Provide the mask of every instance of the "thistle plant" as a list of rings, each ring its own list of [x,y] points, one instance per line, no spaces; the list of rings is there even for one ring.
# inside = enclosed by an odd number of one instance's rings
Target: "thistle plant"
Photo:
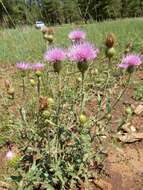
[[[131,78],[132,75],[136,67],[138,67],[141,63],[141,59],[139,55],[129,54],[131,55],[128,55],[124,57],[123,58],[121,62],[122,63],[117,66],[120,68],[125,69],[128,74],[128,78],[125,85],[124,89],[120,92],[119,97],[118,95],[115,101],[114,100],[112,107],[111,105],[112,109],[108,112],[107,112],[97,119],[96,122],[97,122],[105,118],[108,113],[113,111],[116,106],[117,105],[119,101],[125,93],[127,89],[129,84],[130,84]]]
[[[72,44],[76,44],[83,43],[85,41],[86,37],[86,33],[84,31],[78,30],[74,30],[70,32],[68,36],[69,39],[71,40]]]
[[[115,46],[116,38],[114,34],[113,33],[109,33],[106,38],[105,41],[105,54],[108,59],[108,63],[106,64],[108,64],[107,77],[104,87],[104,91],[106,91],[110,78],[111,72],[113,70],[112,59],[115,55],[116,53],[114,46]]]
[[[106,57],[108,58],[108,72],[111,68],[112,70],[112,62],[111,61],[114,56],[116,53],[114,46],[116,41],[116,38],[114,34],[113,33],[109,33],[106,38],[105,43],[106,48],[105,46],[106,49],[105,50]],[[109,73],[108,74],[109,76]]]
[[[22,87],[23,97],[25,97],[26,93],[26,88],[25,81],[26,73],[29,69],[30,71],[30,67],[31,68],[29,63],[21,62],[16,64],[17,69],[19,69],[21,73],[22,81]]]
[[[34,64],[31,66],[33,71],[34,71],[37,78],[37,94],[39,100],[40,95],[40,91],[41,85],[40,80],[42,73],[44,69],[44,65],[41,63],[36,63],[38,64]]]
[[[60,73],[62,68],[62,62],[65,60],[66,56],[65,51],[63,49],[59,48],[51,48],[53,49],[49,49],[45,54],[45,60],[52,64],[53,64],[53,68],[54,72],[58,74],[58,103],[56,115],[56,124],[58,125],[60,111],[61,97],[61,77]]]
[[[43,38],[48,42],[48,46],[52,45],[54,41],[54,29],[53,28],[43,27],[41,30],[43,34]]]
[[[49,48],[44,55],[44,61],[48,68],[52,65],[52,71],[45,69],[44,65],[40,63],[30,65],[31,72],[33,70],[37,77],[38,111],[38,123],[37,121],[36,114],[30,115],[31,111],[35,109],[35,107],[30,108],[26,107],[24,114],[22,114],[24,122],[18,121],[18,128],[20,137],[23,141],[20,145],[20,151],[21,159],[18,166],[19,168],[18,176],[11,178],[16,181],[17,187],[24,190],[29,189],[40,190],[44,189],[61,190],[77,189],[80,188],[81,184],[97,178],[104,165],[103,147],[102,140],[100,137],[103,134],[107,119],[107,115],[112,113],[118,102],[123,97],[130,82],[132,73],[141,63],[140,55],[130,54],[125,55],[117,68],[124,69],[129,74],[124,88],[113,102],[110,101],[110,94],[106,88],[102,98],[97,87],[92,89],[93,93],[97,95],[99,110],[93,115],[93,119],[87,117],[85,103],[86,99],[85,96],[92,87],[85,86],[88,78],[90,79],[89,68],[96,67],[96,61],[99,51],[94,45],[88,42],[84,42],[86,35],[84,32],[77,30],[71,32],[69,35],[70,40],[72,41],[73,45],[66,50],[62,48],[56,47]],[[109,69],[112,69],[111,60],[115,54],[115,38],[113,34],[108,35],[105,43],[106,47]],[[72,73],[69,77],[65,70],[66,63],[71,70],[75,63],[79,73]],[[104,94],[108,98],[107,107],[109,108],[104,111],[103,104]],[[46,84],[46,89],[41,87],[41,82],[40,77],[43,72],[42,78]],[[78,80],[78,87],[75,88],[75,78],[79,77],[79,74],[81,76]],[[102,134],[100,131],[99,121],[103,120],[101,128],[102,128]],[[96,124],[96,131],[92,133],[92,128]],[[12,158],[12,153],[8,151],[8,158]],[[26,74],[27,69],[20,69],[20,71]],[[48,77],[44,78],[44,72],[48,72]],[[36,85],[31,79],[31,85]],[[91,79],[94,81],[98,74]],[[88,95],[88,100],[90,100],[92,96]],[[72,80],[72,85],[69,81],[70,77]],[[44,35],[46,32],[42,31]],[[23,67],[25,68],[25,63]]]
[[[84,86],[85,74],[88,69],[89,65],[89,62],[94,60],[97,56],[97,53],[100,51],[97,49],[91,44],[87,42],[86,43],[78,44],[74,45],[69,49],[68,56],[71,62],[72,61],[73,61],[77,63],[77,66],[80,72],[82,77],[81,92],[81,104],[80,113],[84,112],[83,111],[84,101],[85,92],[84,91]]]
[[[125,87],[118,97],[117,98],[117,99],[114,103],[112,107],[113,110],[114,108],[120,99],[124,94],[130,82],[131,78],[132,75],[136,67],[137,67],[142,63],[141,60],[140,56],[138,55],[132,54],[130,54],[124,57],[123,58],[121,62],[121,64],[119,64],[119,67],[125,69],[126,69],[127,73],[128,73],[128,77]]]

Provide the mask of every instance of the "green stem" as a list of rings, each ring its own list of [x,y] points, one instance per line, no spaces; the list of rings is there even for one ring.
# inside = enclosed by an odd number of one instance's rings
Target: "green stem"
[[[131,73],[130,73],[127,81],[126,84],[125,88],[123,90],[117,98],[113,105],[112,104],[112,109],[114,109],[121,98],[124,94],[127,89],[131,79]]]
[[[40,77],[38,75],[37,80],[38,78],[37,83],[37,89],[38,99],[40,96]]]
[[[80,113],[84,112],[83,111],[84,103],[85,92],[84,94],[84,80],[85,76],[83,72],[82,74],[82,78],[81,91],[81,102]]]
[[[40,105],[39,104],[40,90],[40,76],[37,76],[37,125],[39,125],[39,120],[40,116],[39,109]]]
[[[26,93],[25,86],[25,77],[22,77],[22,86],[23,98],[24,98]]]
[[[106,92],[110,78],[111,64],[111,57],[110,59],[109,57],[108,61],[107,65],[108,63],[108,68],[107,75],[106,82],[103,88],[105,88],[103,90],[103,94]],[[103,102],[105,101],[101,102],[99,109],[96,115],[97,115],[97,118],[101,110],[101,108],[105,102]]]
[[[108,69],[106,82],[104,86],[104,88],[103,92],[105,92],[107,88],[109,81],[110,77],[111,65],[111,58],[109,58],[108,63]]]
[[[48,135],[47,133],[48,146],[49,158],[51,161],[51,150],[50,143],[50,139],[49,126],[48,127]]]
[[[61,77],[59,73],[58,75],[58,89],[59,87],[58,92],[58,103],[56,115],[56,122],[55,122],[57,126],[59,123],[60,110],[61,106]]]
[[[105,114],[95,121],[96,122],[100,121],[106,117],[109,113],[111,113],[114,108],[115,108],[119,101],[122,97],[126,91],[130,82],[131,78],[131,73],[129,73],[128,79],[126,83],[125,87],[115,101],[111,107],[112,107],[111,111],[110,112],[106,112]]]

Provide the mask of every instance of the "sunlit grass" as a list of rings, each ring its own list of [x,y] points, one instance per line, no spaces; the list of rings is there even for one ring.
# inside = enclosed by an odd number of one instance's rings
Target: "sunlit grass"
[[[68,40],[67,36],[70,30],[74,28],[81,28],[87,32],[88,39],[99,47],[102,47],[104,40],[106,34],[110,32],[114,32],[117,37],[117,50],[119,47],[120,51],[124,51],[124,47],[129,41],[133,41],[133,50],[139,51],[143,45],[143,19],[142,18],[138,19],[129,19],[113,21],[108,21],[100,23],[96,23],[84,25],[75,25],[75,24],[59,26],[56,27],[55,43],[59,45],[67,46],[71,43]],[[23,28],[19,27],[16,29],[5,29],[0,31],[1,36],[0,41],[0,62],[7,63],[14,63],[21,60],[26,61],[33,61],[31,62],[41,61],[43,58],[43,54],[46,48],[46,45],[43,39],[41,32],[37,30],[33,27],[27,27]]]

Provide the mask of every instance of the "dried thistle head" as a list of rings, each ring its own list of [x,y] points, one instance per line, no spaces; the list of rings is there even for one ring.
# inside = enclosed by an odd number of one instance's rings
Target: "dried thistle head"
[[[50,27],[49,27],[47,31],[47,32],[49,35],[53,35],[55,32],[54,28]]]
[[[49,28],[45,26],[41,28],[41,31],[44,35],[47,31],[48,29]]]
[[[48,108],[48,101],[47,97],[40,96],[39,99],[39,110],[42,111]]]
[[[110,48],[114,46],[116,41],[116,38],[114,34],[113,33],[109,33],[106,38],[105,42],[105,46],[106,44],[107,48]]]
[[[6,89],[8,90],[11,86],[11,82],[7,79],[5,81],[4,79],[4,84]]]
[[[41,30],[43,34],[47,34],[52,35],[55,33],[54,29],[51,27],[46,27],[46,26],[41,29]]]

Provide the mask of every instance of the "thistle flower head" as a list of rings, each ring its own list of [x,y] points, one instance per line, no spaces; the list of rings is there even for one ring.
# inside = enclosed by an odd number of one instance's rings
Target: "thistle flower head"
[[[44,69],[44,65],[41,63],[37,63],[35,64],[34,64],[31,66],[32,70],[36,71],[40,71]]]
[[[14,153],[10,150],[6,153],[6,157],[9,161],[10,160],[14,157]]]
[[[68,36],[70,40],[77,42],[85,40],[86,36],[86,33],[84,31],[78,30],[73,30],[75,31],[71,31]]]
[[[41,28],[41,31],[44,35],[45,33],[53,35],[54,33],[54,29],[53,28],[44,26],[44,27]]]
[[[19,63],[17,63],[16,66],[19,70],[25,71],[30,69],[31,67],[29,63],[21,62]]]
[[[105,45],[109,48],[113,47],[115,43],[116,39],[115,35],[113,33],[109,33],[106,38],[105,43]]]
[[[122,59],[121,65],[120,63],[119,66],[121,68],[127,69],[130,68],[137,66],[139,66],[141,63],[141,59],[139,55],[131,54],[126,56]]]
[[[86,42],[82,44],[77,44],[72,46],[69,50],[68,53],[68,57],[71,61],[80,62],[87,62],[93,60],[97,57],[97,55],[99,52],[100,51],[91,44],[87,42]]]
[[[61,48],[59,48],[55,47],[57,48],[52,48],[47,51],[44,56],[44,59],[49,62],[52,63],[60,62],[65,60],[66,56],[66,55],[65,51]]]

